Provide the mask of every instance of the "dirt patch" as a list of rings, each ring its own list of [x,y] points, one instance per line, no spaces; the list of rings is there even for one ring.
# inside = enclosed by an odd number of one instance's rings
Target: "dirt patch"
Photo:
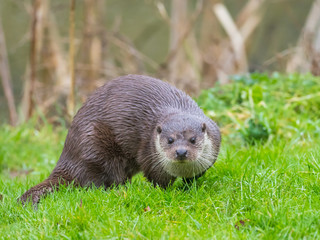
[[[239,229],[239,228],[244,226],[248,224],[247,223],[251,220],[247,219],[243,219],[245,220],[238,220],[240,221],[236,222],[235,227],[238,231]]]
[[[34,169],[30,169],[26,170],[11,170],[9,173],[9,174],[11,178],[15,178],[20,176],[27,175],[34,171]]]

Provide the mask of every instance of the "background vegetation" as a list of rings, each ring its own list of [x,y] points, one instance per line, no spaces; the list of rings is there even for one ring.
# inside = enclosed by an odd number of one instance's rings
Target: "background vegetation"
[[[183,89],[194,96],[198,96],[201,89],[213,87],[217,81],[223,84],[230,82],[230,76],[250,72],[310,72],[319,75],[319,18],[320,4],[318,0],[286,0],[282,1],[252,0],[226,1],[214,0],[202,1],[188,0],[134,0],[130,1],[102,0],[54,0],[29,0],[23,1],[9,0],[0,2],[0,70],[3,89],[0,93],[0,122],[10,122],[14,125],[28,120],[34,112],[41,112],[52,122],[58,122],[68,114],[70,120],[74,112],[72,109],[75,102],[78,107],[94,89],[112,78],[129,73],[148,74],[170,82]],[[74,13],[71,7],[71,2],[75,2]],[[70,97],[72,92],[76,93],[74,97]],[[70,79],[75,79],[74,85]]]
[[[204,91],[197,100],[209,116],[219,121],[223,135],[222,150],[217,162],[206,174],[192,185],[184,185],[180,180],[167,190],[155,188],[141,175],[134,176],[132,183],[108,190],[98,189],[80,189],[68,188],[49,196],[41,201],[36,211],[30,206],[24,208],[16,203],[16,199],[27,189],[46,178],[55,165],[63,146],[66,131],[65,127],[54,127],[46,122],[38,127],[31,121],[18,127],[1,126],[0,134],[1,158],[0,187],[0,234],[5,240],[10,238],[21,239],[57,239],[133,238],[144,239],[219,239],[223,238],[250,239],[313,239],[318,237],[320,223],[319,152],[320,129],[319,120],[320,97],[319,93],[320,79],[309,75],[300,75],[294,74],[286,76],[274,74],[270,77],[259,74],[235,78],[231,84]],[[297,88],[303,82],[303,87]]]

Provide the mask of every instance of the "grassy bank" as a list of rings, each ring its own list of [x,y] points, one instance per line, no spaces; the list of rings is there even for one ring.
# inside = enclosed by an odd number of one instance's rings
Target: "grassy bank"
[[[109,190],[97,189],[78,189],[66,188],[42,200],[36,212],[29,206],[24,208],[17,204],[16,200],[25,190],[43,180],[53,168],[61,152],[67,131],[63,128],[54,128],[47,123],[40,127],[31,123],[14,128],[4,126],[0,127],[0,238],[7,239],[107,239],[111,238],[164,239],[219,239],[223,238],[252,239],[318,238],[320,227],[320,191],[319,176],[320,170],[319,155],[320,126],[319,122],[320,108],[320,79],[309,76],[283,76],[276,74],[269,76],[256,74],[251,76],[235,78],[232,84],[204,91],[197,101],[207,114],[220,124],[223,136],[221,153],[215,165],[206,174],[191,186],[185,186],[180,179],[167,190],[155,188],[140,175],[134,177],[132,183]]]

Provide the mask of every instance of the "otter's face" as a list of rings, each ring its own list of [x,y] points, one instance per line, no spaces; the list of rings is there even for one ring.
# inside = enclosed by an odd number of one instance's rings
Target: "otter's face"
[[[160,157],[162,164],[164,170],[169,174],[176,177],[185,177],[189,178],[200,174],[209,168],[214,163],[215,159],[213,152],[212,144],[207,134],[207,128],[205,123],[199,121],[199,119],[181,118],[183,119],[170,119],[157,127],[156,132],[157,136],[155,146],[156,144],[156,149]]]

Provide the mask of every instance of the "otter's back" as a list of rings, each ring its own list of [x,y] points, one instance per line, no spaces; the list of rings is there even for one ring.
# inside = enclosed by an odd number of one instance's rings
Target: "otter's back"
[[[98,121],[107,125],[113,132],[116,137],[116,141],[123,147],[126,152],[130,153],[134,156],[142,140],[148,140],[155,126],[161,117],[169,111],[179,111],[196,115],[204,116],[204,114],[195,102],[186,94],[182,91],[161,80],[150,77],[138,75],[127,75],[113,80],[98,88],[88,99],[73,121],[77,122],[76,118],[83,119],[87,118],[90,121]]]

